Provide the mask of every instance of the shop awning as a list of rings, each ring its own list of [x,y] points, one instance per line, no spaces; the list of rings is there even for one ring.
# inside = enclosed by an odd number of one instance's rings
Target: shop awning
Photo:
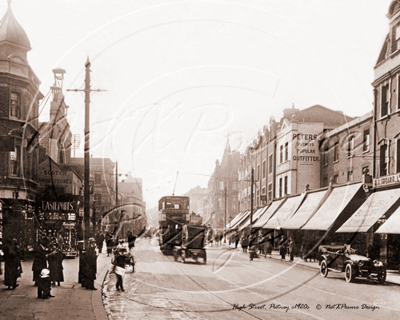
[[[336,231],[337,233],[354,232],[367,232],[377,221],[381,217],[392,207],[399,198],[400,194],[399,189],[392,189],[373,193],[369,197],[353,215]]]
[[[238,222],[239,219],[242,218],[245,213],[246,212],[241,212],[238,214],[226,225],[226,229],[229,229]]]
[[[315,212],[319,206],[324,197],[328,190],[322,190],[324,191],[313,192],[307,194],[305,199],[298,210],[283,224],[282,229],[300,229],[312,216]]]
[[[376,232],[377,233],[396,234],[400,234],[400,207],[396,209],[396,210],[387,220]]]
[[[333,225],[335,221],[352,200],[356,194],[360,189],[363,184],[359,183],[358,184],[348,185],[334,188],[330,195],[317,211],[314,216],[310,219],[306,225],[301,228],[304,230],[321,230],[326,231]],[[353,212],[357,209],[355,208]]]
[[[239,227],[245,220],[249,215],[250,213],[250,211],[246,211],[235,224],[232,225],[232,229],[235,229]]]
[[[259,208],[254,214],[253,212],[253,220],[252,218],[253,223],[257,221],[261,216],[268,208],[268,206],[264,206],[266,207]],[[244,229],[246,227],[250,225],[250,218],[246,221],[247,222],[243,224],[240,229]]]
[[[293,213],[297,210],[301,203],[305,195],[306,194],[303,194],[292,197],[289,197],[286,201],[279,209],[267,222],[263,227],[263,228],[270,229],[280,229],[286,220],[291,217]]]
[[[281,199],[273,202],[272,203],[257,221],[253,225],[254,228],[259,228],[263,227],[268,220],[273,216],[276,211],[281,205],[285,200],[286,199]]]

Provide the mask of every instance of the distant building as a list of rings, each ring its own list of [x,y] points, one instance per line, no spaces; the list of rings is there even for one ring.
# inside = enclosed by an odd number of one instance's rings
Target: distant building
[[[214,228],[221,228],[238,214],[238,173],[240,156],[239,152],[231,152],[230,144],[228,139],[221,163],[217,160],[214,172],[208,183],[208,189],[209,193],[206,196],[199,200],[199,212],[203,212],[203,221],[206,225],[210,224]]]

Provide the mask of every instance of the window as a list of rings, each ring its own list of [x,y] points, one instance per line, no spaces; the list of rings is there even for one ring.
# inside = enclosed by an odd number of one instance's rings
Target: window
[[[272,184],[271,182],[268,186],[268,201],[272,200]]]
[[[95,173],[95,184],[101,184],[101,173]]]
[[[364,134],[363,147],[363,152],[369,151],[370,137],[370,133],[369,129],[365,129],[367,130],[364,130]]]
[[[339,142],[335,142],[334,147],[334,162],[338,161],[339,159]]]
[[[225,182],[221,181],[219,183],[219,188],[220,190],[224,190],[224,183]]]
[[[271,154],[269,155],[268,166],[268,173],[270,174],[272,173],[273,163],[273,154]]]
[[[281,145],[280,148],[280,163],[283,163],[283,145]]]
[[[12,92],[11,95],[11,100],[10,113],[11,117],[20,118],[21,116],[21,103],[20,96],[18,93]]]
[[[96,203],[96,205],[102,205],[102,195],[100,194],[94,194],[94,199]]]
[[[399,173],[400,173],[400,140],[399,138],[396,142],[396,172]]]
[[[329,147],[329,141],[330,140],[326,139],[322,142],[322,155],[323,165],[328,165],[328,161]]]
[[[284,195],[288,194],[288,176],[285,176],[284,179]]]
[[[337,185],[338,181],[338,174],[335,174],[333,177],[333,183],[336,183]]]
[[[387,151],[388,151],[386,143],[380,146],[380,176],[384,176],[388,174],[387,165],[388,165],[387,160]]]
[[[353,181],[353,171],[351,170],[352,171],[348,171],[347,176],[347,181],[349,182]]]
[[[279,197],[282,197],[282,178],[280,178],[279,181]]]
[[[19,162],[20,164],[20,146],[16,146],[15,149],[15,151],[11,151],[10,154],[9,161],[10,159],[9,174],[15,176],[19,176],[20,172],[20,167]]]
[[[285,145],[285,159],[287,162],[288,158],[288,142],[286,142]]]
[[[258,165],[257,168],[257,180],[260,180],[261,178],[261,165]]]
[[[390,93],[389,90],[389,84],[388,84],[381,87],[381,117],[383,117],[387,115],[388,114],[389,106]]]
[[[353,156],[354,146],[354,136],[350,136],[348,139],[348,157],[352,157]]]
[[[262,166],[262,175],[264,179],[266,176],[266,161],[263,161]]]
[[[324,187],[328,186],[328,177],[323,177],[323,180],[322,187]]]

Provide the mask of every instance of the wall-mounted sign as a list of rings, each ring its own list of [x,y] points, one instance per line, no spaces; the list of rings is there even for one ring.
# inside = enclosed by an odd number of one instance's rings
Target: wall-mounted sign
[[[400,184],[400,174],[393,174],[395,175],[386,176],[375,179],[373,179],[373,187],[377,188],[380,187],[384,187],[390,185]]]

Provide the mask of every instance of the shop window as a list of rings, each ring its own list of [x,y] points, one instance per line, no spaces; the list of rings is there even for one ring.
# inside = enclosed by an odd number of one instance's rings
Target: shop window
[[[388,114],[389,106],[389,99],[390,95],[389,88],[389,84],[388,84],[381,87],[381,117],[383,117],[387,115]]]
[[[388,166],[387,159],[388,159],[387,155],[388,149],[386,144],[382,144],[380,148],[380,176],[386,176],[388,173]]]
[[[369,151],[370,137],[370,131],[371,130],[368,129],[364,130],[364,134],[363,147],[363,152],[365,152]]]
[[[15,149],[15,151],[11,151],[9,157],[9,174],[13,176],[19,176],[20,174],[20,146],[16,146]]]
[[[11,94],[10,113],[11,117],[14,117],[19,119],[21,116],[21,101],[20,96],[18,93],[12,92]]]
[[[338,161],[339,159],[339,142],[335,142],[334,147],[334,162]]]

